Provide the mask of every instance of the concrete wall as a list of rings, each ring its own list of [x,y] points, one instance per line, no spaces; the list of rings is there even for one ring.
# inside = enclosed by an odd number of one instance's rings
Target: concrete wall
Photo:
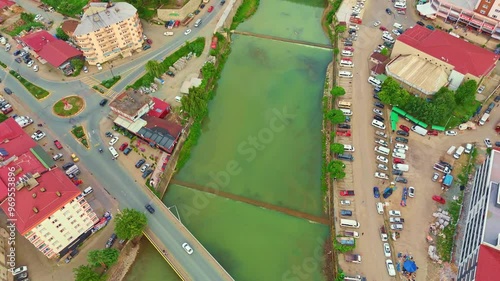
[[[157,12],[158,18],[164,21],[171,20],[181,20],[185,18],[189,13],[193,13],[194,11],[198,9],[199,5],[201,5],[202,1],[200,0],[190,0],[189,2],[185,4],[182,8],[178,9],[157,9]],[[206,6],[215,5],[216,0],[211,0],[212,4],[209,2]]]
[[[216,26],[216,31],[220,32],[224,30],[224,28],[230,28],[233,18],[237,10],[240,6],[242,4],[242,0],[232,0],[226,2],[227,7],[226,5],[224,12]]]

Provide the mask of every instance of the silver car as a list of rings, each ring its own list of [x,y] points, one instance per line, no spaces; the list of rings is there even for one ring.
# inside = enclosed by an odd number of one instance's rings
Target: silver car
[[[184,243],[183,242],[182,247],[190,256],[193,252],[193,250],[188,243]]]

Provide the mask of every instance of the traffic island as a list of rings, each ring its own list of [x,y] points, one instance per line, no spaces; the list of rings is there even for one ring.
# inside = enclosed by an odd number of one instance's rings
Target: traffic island
[[[76,138],[77,141],[82,144],[85,148],[89,149],[89,145],[88,140],[87,140],[85,131],[83,127],[84,126],[74,126],[71,131],[72,135]]]
[[[53,111],[55,115],[62,117],[71,117],[75,115],[76,115],[82,111],[85,105],[85,101],[81,98],[77,96],[67,96],[57,102],[53,105]]]
[[[13,70],[10,70],[9,73],[17,79],[34,97],[39,100],[46,98],[50,93],[46,90],[30,82],[23,77],[18,73]]]

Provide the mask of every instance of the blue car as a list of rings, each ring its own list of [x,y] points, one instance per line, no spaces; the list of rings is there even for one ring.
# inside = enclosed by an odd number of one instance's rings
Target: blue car
[[[373,187],[373,193],[375,198],[379,198],[380,196],[379,188],[377,187]]]

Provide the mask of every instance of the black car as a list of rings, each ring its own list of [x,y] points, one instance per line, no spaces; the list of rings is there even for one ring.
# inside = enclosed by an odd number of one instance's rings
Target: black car
[[[396,182],[404,183],[406,184],[408,182],[407,179],[401,176],[397,176],[395,179]]]
[[[374,105],[375,106],[379,108],[384,109],[385,105],[380,102],[375,102]]]
[[[452,169],[453,171],[453,167],[450,163],[443,161],[440,160],[439,163],[444,166],[449,168],[451,172]]]
[[[146,170],[142,175],[143,180],[144,179],[148,177],[153,171],[152,169],[150,169]]]
[[[105,136],[110,138],[114,136],[113,135],[111,132],[107,132],[106,131]]]
[[[145,159],[140,159],[135,165],[136,168],[140,168],[146,161]]]
[[[28,278],[28,273],[27,271],[16,275],[15,276],[15,281],[19,281],[28,280],[25,278]]]
[[[65,263],[68,263],[80,252],[76,249],[74,249],[68,256],[65,260]]]
[[[415,23],[421,26],[425,26],[425,23],[421,22],[422,21],[418,21]]]
[[[496,96],[494,100],[495,102],[499,102],[500,100],[500,95],[498,96]]]
[[[19,56],[17,55],[21,54],[21,50],[17,50],[12,54],[15,56]]]
[[[348,33],[351,34],[356,34],[356,30],[349,30]]]
[[[386,9],[385,10],[388,15],[392,15],[392,13],[391,9],[388,8]]]
[[[379,122],[383,122],[386,120],[384,118],[378,115],[374,115],[373,119],[374,118],[376,120],[381,121]]]
[[[14,60],[18,63],[21,63],[22,61],[22,59],[18,57]]]
[[[62,167],[63,170],[67,170],[74,165],[76,165],[72,162],[67,162],[69,163],[64,164]]]
[[[350,129],[352,127],[348,124],[338,124],[338,128],[346,129]]]
[[[379,98],[378,94],[374,94],[373,97],[373,98],[380,101],[380,96]]]
[[[495,146],[498,147],[500,147],[500,142],[495,142]]]
[[[151,46],[149,45],[144,45],[142,49],[145,50],[147,50],[151,48]]]
[[[148,211],[149,212],[152,214],[156,211],[155,210],[150,204],[146,205],[145,207]]]
[[[199,6],[201,10],[202,9],[205,7],[205,4],[202,4]]]
[[[407,139],[403,137],[397,137],[394,139],[398,142],[406,144],[408,143],[408,139]]]
[[[224,5],[225,4],[225,0],[222,0],[220,3],[220,5]]]
[[[128,155],[132,150],[132,148],[128,147],[124,149],[123,153],[124,155]]]
[[[107,104],[108,100],[109,99],[102,99],[99,104],[101,106],[105,106]]]
[[[395,133],[398,135],[408,137],[409,135],[409,133],[403,130],[399,130]]]
[[[194,11],[194,14],[197,15],[201,12],[199,9],[198,9]]]
[[[166,74],[171,77],[175,77],[175,74],[171,71],[167,71]]]
[[[403,171],[395,169],[393,169],[392,172],[393,175],[401,176],[403,175]]]
[[[111,248],[115,241],[116,241],[117,237],[115,233],[113,233],[110,237],[106,243],[106,247],[105,245],[106,248]]]

